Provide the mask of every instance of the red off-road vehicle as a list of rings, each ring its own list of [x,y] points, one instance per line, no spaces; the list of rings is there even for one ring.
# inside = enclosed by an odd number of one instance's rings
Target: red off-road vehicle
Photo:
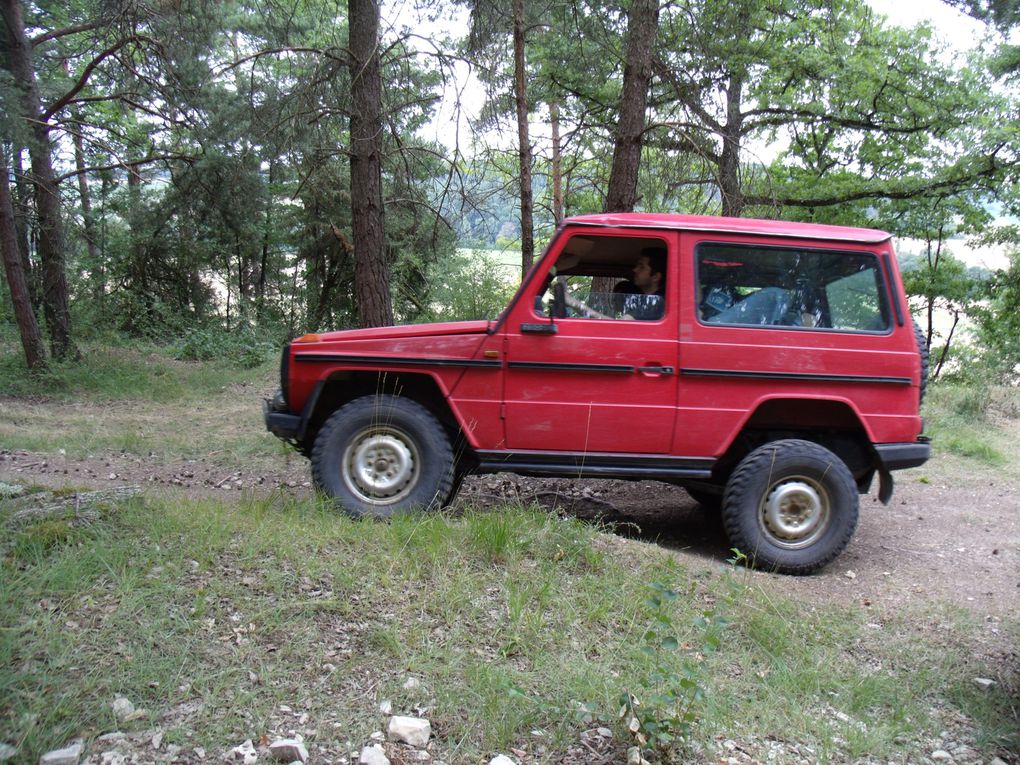
[[[883,503],[893,494],[891,471],[923,464],[931,453],[919,414],[928,362],[912,322],[889,234],[873,230],[771,221],[676,215],[612,214],[567,218],[508,306],[496,320],[379,328],[307,335],[291,342],[282,355],[281,390],[265,407],[266,428],[310,457],[315,485],[350,514],[379,516],[449,503],[466,473],[505,471],[534,476],[655,479],[680,485],[705,506],[719,507],[731,542],[760,567],[805,574],[826,565],[847,546],[858,520],[858,493],[868,492],[876,474]]]

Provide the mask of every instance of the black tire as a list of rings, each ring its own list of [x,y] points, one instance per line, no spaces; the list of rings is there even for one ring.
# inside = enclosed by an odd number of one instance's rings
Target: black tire
[[[447,434],[436,418],[425,407],[410,399],[389,395],[373,395],[353,400],[336,411],[325,423],[316,438],[311,457],[313,482],[318,489],[333,498],[338,506],[354,517],[369,516],[381,518],[418,508],[429,509],[440,507],[448,498],[454,481],[454,458]]]
[[[915,319],[911,319],[920,358],[920,380],[919,403],[923,403],[926,391],[929,376],[930,358],[930,354],[926,342],[926,338],[922,330]]]
[[[807,574],[819,570],[833,560],[847,547],[856,527],[859,509],[857,488],[852,475],[843,461],[831,451],[813,442],[791,439],[772,442],[755,449],[742,460],[729,478],[723,500],[722,513],[725,530],[732,545],[747,557],[747,562],[758,568],[791,574]]]

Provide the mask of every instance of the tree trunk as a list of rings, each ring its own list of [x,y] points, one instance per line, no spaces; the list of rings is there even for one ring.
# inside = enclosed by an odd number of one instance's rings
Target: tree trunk
[[[78,358],[79,354],[72,339],[59,189],[54,177],[50,145],[50,125],[42,116],[38,91],[31,59],[31,46],[26,37],[20,7],[17,0],[0,0],[0,9],[8,30],[9,58],[15,85],[21,93],[23,117],[28,121],[34,139],[30,149],[33,183],[39,227],[39,254],[42,272],[43,300],[52,352],[56,358]]]
[[[562,182],[562,161],[560,135],[559,104],[555,101],[549,104],[551,128],[552,152],[552,208],[555,223],[558,225],[564,216],[564,204]]]
[[[533,208],[533,195],[531,169],[531,152],[528,119],[528,105],[526,89],[524,0],[513,0],[513,40],[516,113],[518,126],[521,217],[522,277],[530,270],[534,259]]]
[[[604,212],[628,212],[633,210],[637,202],[637,190],[646,114],[648,91],[651,75],[653,50],[658,28],[659,7],[658,0],[635,0],[630,9],[623,83],[610,179],[604,208]]]
[[[740,100],[742,96],[743,82],[743,75],[731,74],[727,94],[727,121],[723,129],[723,144],[719,166],[719,181],[722,204],[722,215],[736,217],[741,216],[745,204],[739,176],[740,162],[740,141],[743,116],[740,110]]]
[[[97,274],[102,282],[103,265],[100,261],[98,249],[98,240],[87,177],[83,141],[80,132],[75,131],[72,137],[73,141],[79,191],[83,220],[84,233],[89,260],[89,268],[93,275],[94,281]],[[76,124],[82,124],[80,117],[76,116]]]
[[[351,131],[351,182],[352,222],[355,265],[355,295],[358,304],[359,322],[362,327],[386,326],[394,323],[389,286],[389,271],[385,253],[385,237],[382,186],[382,86],[378,46],[380,17],[378,0],[348,0],[350,67],[352,95]]]
[[[7,163],[0,146],[0,167],[3,171],[3,177],[0,181],[0,244],[6,277],[28,368],[32,370],[40,370],[46,367],[45,348],[32,306],[25,274],[23,270],[16,235],[14,210],[9,185]]]
[[[20,253],[22,268],[27,284],[34,313],[42,311],[41,291],[31,260],[30,220],[32,211],[30,186],[22,164],[22,148],[14,145],[13,158],[13,167],[15,178],[12,202],[14,209],[16,239]]]

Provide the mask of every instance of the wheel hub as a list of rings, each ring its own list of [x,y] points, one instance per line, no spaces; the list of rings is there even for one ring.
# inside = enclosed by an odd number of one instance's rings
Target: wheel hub
[[[824,493],[813,483],[806,480],[795,479],[785,481],[775,486],[766,497],[763,508],[762,519],[765,530],[777,545],[794,548],[806,546],[811,543],[824,531],[829,515],[829,508]]]
[[[345,457],[344,478],[350,488],[368,502],[384,500],[388,503],[399,499],[412,487],[416,469],[415,456],[408,444],[396,434],[371,432],[358,439]]]

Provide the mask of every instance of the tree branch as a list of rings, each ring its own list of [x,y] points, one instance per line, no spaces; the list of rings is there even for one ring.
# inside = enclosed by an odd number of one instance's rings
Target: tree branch
[[[129,43],[147,39],[133,35],[119,41],[112,46],[103,51],[86,66],[82,74],[72,88],[45,111],[42,116],[43,120],[48,120],[58,111],[65,106],[85,87],[91,74],[105,59],[114,54]]]

